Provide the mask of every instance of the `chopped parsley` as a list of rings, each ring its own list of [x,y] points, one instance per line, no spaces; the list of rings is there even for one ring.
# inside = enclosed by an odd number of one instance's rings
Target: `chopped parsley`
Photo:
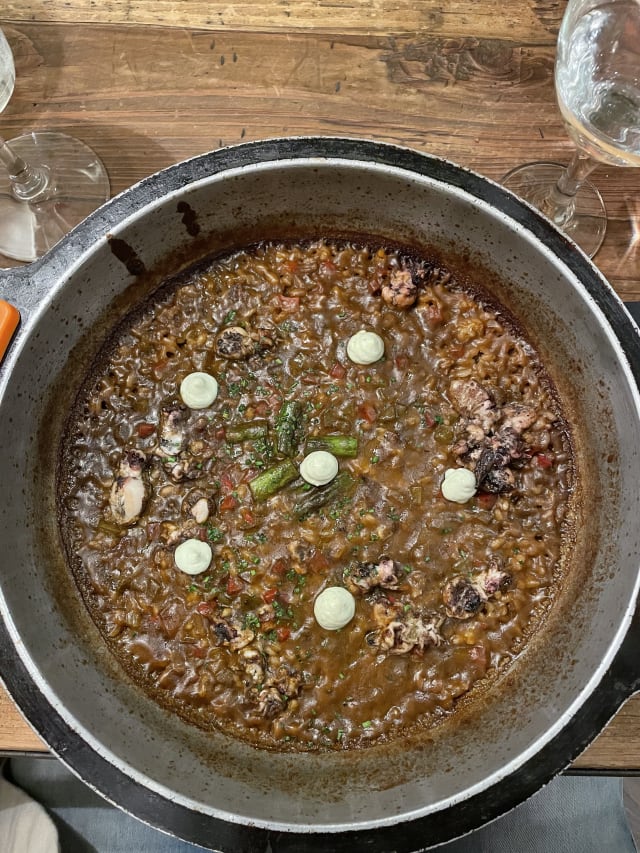
[[[244,625],[245,629],[255,630],[259,628],[261,623],[259,618],[254,612],[250,612],[245,614],[244,621]]]
[[[224,536],[223,532],[218,528],[210,525],[207,529],[207,539],[211,542],[216,543],[222,540]]]

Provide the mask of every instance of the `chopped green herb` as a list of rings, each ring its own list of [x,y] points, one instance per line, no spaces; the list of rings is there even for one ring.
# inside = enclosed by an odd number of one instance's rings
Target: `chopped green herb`
[[[372,727],[372,724],[370,720],[369,720],[362,722],[362,728],[367,729]]]
[[[283,605],[276,599],[273,603],[273,608],[277,619],[293,619],[293,612],[291,606],[285,609]]]
[[[244,625],[245,629],[250,629],[254,630],[260,627],[260,619],[254,612],[250,612],[245,614],[244,621]]]
[[[217,527],[209,526],[207,529],[207,539],[211,542],[216,543],[222,540],[224,536],[223,532]]]

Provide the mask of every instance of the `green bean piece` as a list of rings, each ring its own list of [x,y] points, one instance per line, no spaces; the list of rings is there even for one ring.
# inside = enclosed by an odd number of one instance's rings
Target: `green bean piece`
[[[275,429],[277,436],[277,448],[279,453],[289,457],[297,451],[298,437],[301,424],[303,407],[301,402],[294,400],[292,401],[285,401],[281,407],[276,419]]]
[[[314,451],[323,450],[330,452],[336,457],[355,458],[358,453],[358,441],[357,437],[346,435],[339,435],[335,434],[310,437],[306,442],[305,447],[305,452],[309,453]]]
[[[332,482],[325,486],[316,488],[309,492],[303,494],[297,503],[294,508],[294,513],[297,519],[300,520],[309,514],[338,499],[350,496],[355,485],[355,480],[347,471],[341,471]]]
[[[297,468],[291,460],[287,459],[268,469],[260,474],[248,483],[255,501],[263,501],[300,476]]]
[[[254,440],[260,438],[266,437],[268,433],[268,420],[256,420],[243,422],[233,425],[227,426],[225,432],[225,437],[228,443],[239,443],[248,440]]]

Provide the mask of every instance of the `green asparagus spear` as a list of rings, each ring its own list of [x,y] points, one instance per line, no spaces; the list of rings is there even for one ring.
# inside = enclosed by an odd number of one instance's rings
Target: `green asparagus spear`
[[[287,459],[263,472],[248,483],[255,501],[263,501],[274,494],[280,489],[299,477],[299,473],[297,468],[291,460]]]
[[[243,422],[226,427],[225,434],[226,440],[230,443],[239,443],[248,440],[252,440],[264,437],[268,434],[268,422],[265,420],[255,420]]]
[[[325,435],[321,436],[315,436],[307,439],[305,446],[305,453],[320,450],[324,450],[330,452],[336,457],[355,458],[358,453],[358,440],[356,437],[347,435]]]
[[[346,471],[341,471],[332,482],[323,487],[315,488],[310,491],[303,494],[294,508],[294,513],[297,519],[302,519],[307,515],[336,500],[350,495],[355,485],[355,479]]]
[[[289,456],[293,455],[297,448],[298,434],[301,426],[302,410],[302,405],[298,400],[284,402],[277,416],[276,421],[275,428],[277,436],[277,446],[278,452],[284,455]]]

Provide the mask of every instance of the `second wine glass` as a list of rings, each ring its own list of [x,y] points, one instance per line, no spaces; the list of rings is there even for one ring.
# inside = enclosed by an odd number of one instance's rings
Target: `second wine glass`
[[[105,167],[95,152],[81,141],[65,134],[45,131],[26,133],[6,143],[0,136],[0,255],[19,261],[32,261],[41,256],[69,231],[109,198],[109,181]],[[15,81],[15,70],[12,52],[4,34],[0,29],[0,113],[4,110],[12,95]]]
[[[504,177],[503,184],[539,209],[567,233],[588,255],[593,256],[601,246],[606,230],[606,210],[599,192],[586,178],[601,162],[617,166],[640,166],[640,0],[570,0],[560,28],[555,69],[556,94],[566,129],[577,149],[568,167],[552,163],[533,163],[515,168]]]

